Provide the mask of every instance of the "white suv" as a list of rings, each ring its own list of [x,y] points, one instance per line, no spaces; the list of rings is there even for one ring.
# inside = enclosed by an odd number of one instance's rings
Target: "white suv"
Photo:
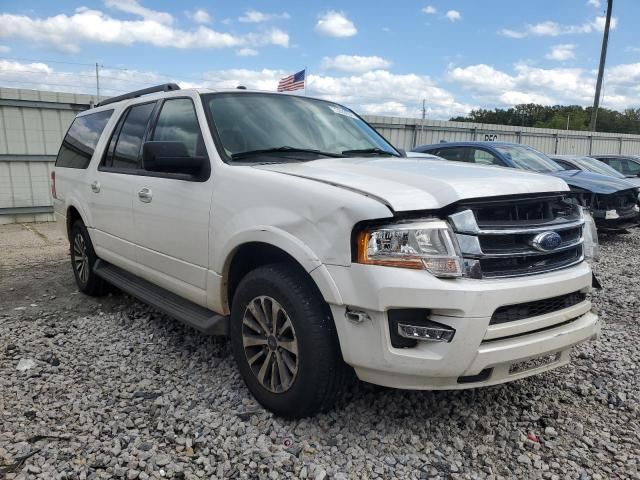
[[[568,362],[571,346],[598,336],[599,324],[586,297],[593,280],[586,259],[596,248],[590,216],[570,200],[567,184],[557,178],[514,170],[405,157],[351,110],[335,103],[306,97],[244,90],[183,90],[169,84],[111,99],[77,116],[64,139],[51,180],[56,214],[70,239],[72,264],[79,289],[90,296],[104,293],[106,281],[206,333],[229,335],[239,372],[258,401],[277,414],[289,417],[307,416],[330,406],[353,372],[366,382],[406,389],[456,389],[497,384],[545,371]]]

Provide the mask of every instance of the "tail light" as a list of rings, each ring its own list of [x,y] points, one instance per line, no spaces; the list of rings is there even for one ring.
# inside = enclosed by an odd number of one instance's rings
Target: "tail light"
[[[57,199],[56,185],[55,178],[55,171],[52,171],[51,174],[51,189],[52,197],[55,199]]]

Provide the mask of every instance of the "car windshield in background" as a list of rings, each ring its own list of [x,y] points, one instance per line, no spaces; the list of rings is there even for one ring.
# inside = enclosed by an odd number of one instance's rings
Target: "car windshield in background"
[[[297,160],[312,160],[320,158],[366,156],[401,156],[398,152],[376,132],[350,110],[337,104],[320,100],[288,95],[246,92],[203,94],[203,102],[229,161],[255,162]]]
[[[618,178],[626,178],[626,176],[622,174],[613,168],[606,164],[600,161],[590,157],[580,157],[575,160],[582,165],[589,171],[601,174]]]
[[[556,164],[550,159],[542,154],[532,149],[520,146],[501,145],[494,148],[509,159],[519,168],[544,173],[560,171],[564,170]]]

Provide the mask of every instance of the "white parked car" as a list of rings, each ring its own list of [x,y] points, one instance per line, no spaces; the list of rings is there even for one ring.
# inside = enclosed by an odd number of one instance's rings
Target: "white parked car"
[[[496,384],[529,376],[568,363],[572,345],[597,337],[600,325],[586,296],[593,278],[586,260],[596,249],[590,217],[567,199],[568,186],[561,179],[519,171],[405,157],[351,110],[332,102],[298,96],[242,90],[181,90],[170,84],[114,98],[78,115],[64,138],[52,177],[55,212],[71,244],[71,261],[79,290],[90,295],[102,295],[108,282],[203,332],[229,336],[240,373],[257,401],[280,416],[301,417],[329,408],[353,372],[365,382],[406,389],[458,389]]]

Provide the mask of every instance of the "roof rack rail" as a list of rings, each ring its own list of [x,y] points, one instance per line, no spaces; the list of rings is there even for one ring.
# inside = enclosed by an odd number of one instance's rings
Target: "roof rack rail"
[[[119,96],[111,97],[98,103],[96,107],[102,106],[114,103],[121,101],[139,97],[143,95],[159,92],[165,92],[169,91],[180,90],[180,88],[177,84],[173,83],[167,83],[127,93]]]

